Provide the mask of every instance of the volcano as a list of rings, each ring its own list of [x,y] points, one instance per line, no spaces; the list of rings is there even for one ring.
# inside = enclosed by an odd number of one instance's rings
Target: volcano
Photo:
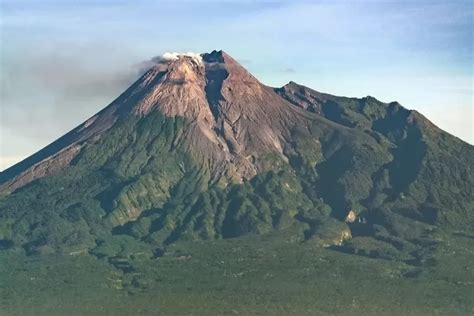
[[[0,259],[2,291],[0,306],[5,313],[84,314],[211,314],[257,313],[280,314],[406,314],[472,314],[473,243],[474,211],[474,147],[438,128],[420,113],[405,108],[396,102],[384,103],[372,97],[350,98],[324,94],[293,82],[279,88],[264,85],[224,51],[200,54],[168,54],[152,60],[153,66],[107,107],[56,141],[21,162],[0,173]]]
[[[384,103],[370,97],[358,99],[328,95],[291,82],[280,88],[272,88],[261,83],[235,60],[222,50],[195,56],[180,54],[168,59],[161,59],[111,104],[67,134],[35,154],[0,174],[0,212],[2,227],[0,239],[10,248],[22,249],[28,254],[56,252],[89,251],[117,236],[127,236],[153,247],[162,247],[182,240],[207,240],[235,238],[251,234],[276,234],[290,230],[292,238],[347,252],[417,261],[423,248],[417,241],[429,238],[436,229],[461,230],[474,226],[473,179],[474,147],[441,130],[416,111],[406,109],[396,102]]]

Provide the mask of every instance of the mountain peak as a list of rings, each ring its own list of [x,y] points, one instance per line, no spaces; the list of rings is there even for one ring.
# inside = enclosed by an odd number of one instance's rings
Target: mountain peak
[[[153,110],[157,109],[167,116],[181,116],[192,119],[203,118],[207,121],[218,121],[224,110],[228,112],[233,110],[240,112],[233,114],[240,115],[245,109],[239,105],[244,105],[241,99],[259,99],[265,88],[261,83],[233,58],[222,50],[213,50],[212,52],[199,54],[191,52],[185,53],[166,53],[151,60],[156,64],[139,81],[138,90],[131,93],[135,95],[144,95],[134,107],[133,112],[140,114],[146,114]],[[253,102],[245,102],[249,105]]]
[[[216,63],[214,62],[220,63],[224,63],[225,61],[224,57],[229,55],[227,55],[223,50],[216,51],[218,50],[214,50],[210,53],[202,53],[201,56],[204,62],[211,63]]]
[[[214,50],[210,53],[204,52],[205,53],[189,52],[166,52],[161,55],[152,58],[152,62],[157,64],[170,63],[177,60],[182,59],[190,59],[198,63],[204,63],[202,62],[213,63],[217,62],[220,63],[224,63],[226,58],[227,59],[232,57],[222,50]]]
[[[425,238],[425,230],[440,222],[468,230],[474,222],[468,198],[466,203],[459,202],[459,196],[472,196],[473,179],[468,172],[474,156],[474,148],[425,123],[423,117],[396,104],[386,104],[371,98],[354,99],[323,94],[292,82],[279,90],[263,85],[225,52],[214,51],[206,54],[178,53],[165,54],[145,74],[110,105],[80,126],[26,160],[0,174],[0,196],[11,200],[0,203],[1,223],[16,223],[2,237],[31,253],[52,247],[59,249],[86,249],[96,247],[95,241],[102,237],[91,224],[99,223],[112,236],[126,232],[138,240],[154,243],[153,247],[183,240],[239,237],[248,233],[283,232],[292,237],[356,253],[380,253],[398,258],[411,258],[414,249],[411,243],[415,238]],[[397,242],[406,237],[406,253],[384,243],[392,231]],[[49,209],[51,204],[55,207],[38,222],[39,206]],[[416,224],[406,229],[400,224],[415,220]],[[453,200],[441,201],[450,195]],[[374,240],[365,243],[369,235]]]
[[[222,50],[214,50],[209,53],[166,53],[151,60],[154,65],[134,84],[102,111],[48,147],[19,164],[0,174],[0,190],[13,190],[36,179],[56,172],[67,167],[86,144],[95,142],[107,131],[122,121],[140,119],[154,113],[169,118],[183,118],[185,128],[174,140],[174,144],[208,165],[212,175],[218,177],[224,173],[238,179],[249,179],[263,169],[263,163],[253,158],[265,153],[278,157],[284,161],[288,161],[289,140],[296,125],[300,133],[307,133],[314,120],[322,124],[338,124],[345,129],[357,126],[371,126],[371,122],[353,122],[351,118],[360,117],[360,111],[372,111],[384,113],[391,108],[377,102],[357,101],[354,116],[345,116],[347,109],[337,105],[347,103],[346,99],[320,93],[291,81],[282,88],[274,89],[261,83],[232,57]],[[400,125],[420,120],[416,117],[408,121],[402,115],[398,115]],[[377,117],[380,123],[386,115],[397,115],[394,111]]]
[[[210,53],[205,53],[201,55],[204,62],[206,68],[211,70],[215,67],[220,67],[225,69],[229,75],[228,74],[228,79],[229,83],[234,84],[240,81],[241,83],[261,85],[257,78],[256,78],[249,72],[235,59],[224,51],[220,50],[219,52],[215,50]]]
[[[202,64],[202,54],[197,53],[193,52],[187,52],[183,53],[179,52],[166,52],[162,54],[162,55],[154,57],[150,60],[154,63],[159,64],[168,64],[181,59],[181,60],[186,59],[194,61],[195,63]]]
[[[338,265],[333,270],[380,272],[379,279],[407,288],[417,282],[420,289],[433,287],[433,281],[441,286],[442,294],[452,289],[463,294],[467,302],[474,274],[468,268],[472,259],[474,221],[474,148],[425,122],[421,114],[406,109],[397,103],[386,104],[369,97],[359,99],[327,95],[292,82],[278,89],[263,85],[223,50],[209,53],[168,53],[156,59],[154,65],[128,89],[102,111],[39,152],[0,174],[0,262],[3,271],[20,267],[19,272],[0,279],[17,292],[13,285],[24,284],[28,295],[31,288],[66,283],[65,290],[86,286],[99,300],[86,299],[96,305],[106,298],[99,290],[110,288],[111,296],[122,298],[137,296],[142,303],[142,293],[172,289],[171,295],[191,286],[203,279],[214,288],[214,279],[229,280],[230,272],[244,269],[231,279],[237,290],[255,276],[279,272],[283,269],[314,272],[284,276],[283,281],[294,278],[295,282],[324,272],[331,265]],[[341,290],[335,311],[361,311],[373,297],[359,297],[355,306],[354,287]],[[77,306],[59,306],[53,298],[51,312],[78,312]],[[295,309],[284,301],[287,314],[319,309],[307,304]],[[347,282],[341,277],[336,285],[359,284],[366,276],[359,274]],[[36,311],[48,297],[45,293],[30,301]],[[187,280],[190,272],[207,267],[201,279]],[[99,274],[104,276],[93,288],[86,282]],[[342,307],[343,295],[352,299],[352,306]],[[325,258],[319,270],[312,269],[318,258]],[[50,281],[49,267],[60,272]],[[424,306],[417,310],[411,305],[401,310],[428,311]],[[0,301],[1,310],[15,311]],[[279,293],[285,287],[272,280]],[[167,284],[183,281],[175,290]],[[297,291],[318,295],[298,286]],[[432,297],[438,312],[441,303]],[[450,304],[443,313],[454,313]],[[95,313],[87,305],[83,313]],[[220,271],[214,262],[225,263]],[[310,269],[298,266],[302,262],[309,264]],[[214,314],[207,309],[196,309],[203,313]],[[164,292],[161,302],[171,296]],[[383,306],[393,297],[385,296]],[[381,308],[370,306],[369,313]],[[367,270],[359,268],[373,262]],[[15,301],[24,301],[21,294]]]
[[[210,162],[211,173],[217,178],[224,174],[236,179],[248,179],[255,175],[261,167],[253,163],[252,157],[262,152],[275,153],[283,158],[283,147],[288,135],[289,126],[293,126],[301,114],[296,113],[298,109],[279,96],[273,89],[262,84],[232,57],[222,50],[215,50],[209,53],[166,53],[151,60],[154,65],[147,72],[106,108],[59,140],[24,162],[0,176],[1,184],[0,190],[12,190],[36,179],[65,168],[87,142],[94,143],[108,130],[125,120],[146,117],[153,113],[158,113],[167,118],[181,117],[186,123],[184,130],[175,140],[175,144],[201,161]],[[19,180],[14,180],[15,174]],[[11,183],[4,183],[11,179]]]

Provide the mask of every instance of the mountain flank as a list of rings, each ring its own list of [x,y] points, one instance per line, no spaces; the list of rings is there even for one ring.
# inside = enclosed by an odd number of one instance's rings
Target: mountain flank
[[[438,232],[464,232],[474,226],[474,147],[438,128],[418,112],[406,109],[397,102],[383,103],[372,97],[352,98],[331,96],[291,82],[280,88],[269,87],[261,83],[235,60],[223,51],[214,51],[197,57],[184,54],[171,59],[161,59],[122,94],[103,110],[42,150],[0,174],[0,243],[4,249],[16,249],[28,255],[83,252],[99,257],[113,258],[118,255],[116,245],[142,249],[152,258],[177,242],[218,240],[260,235],[300,243],[309,243],[353,255],[399,261],[414,266],[428,265],[440,243]]]

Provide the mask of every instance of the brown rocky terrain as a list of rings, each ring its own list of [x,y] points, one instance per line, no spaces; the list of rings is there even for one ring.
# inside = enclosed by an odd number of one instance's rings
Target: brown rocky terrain
[[[251,179],[261,168],[254,157],[267,153],[278,153],[286,160],[283,151],[290,137],[289,130],[297,125],[301,128],[308,124],[311,114],[296,107],[278,94],[275,89],[264,85],[260,82],[224,51],[214,51],[203,55],[201,60],[184,55],[174,60],[161,61],[146,72],[140,79],[102,111],[66,135],[34,155],[2,173],[0,177],[0,192],[8,192],[23,186],[36,179],[53,174],[69,164],[85,143],[93,143],[121,117],[130,115],[145,116],[154,111],[159,111],[167,117],[181,116],[187,120],[187,124],[181,135],[176,138],[175,143],[184,148],[210,167],[216,180],[222,176],[235,180]]]

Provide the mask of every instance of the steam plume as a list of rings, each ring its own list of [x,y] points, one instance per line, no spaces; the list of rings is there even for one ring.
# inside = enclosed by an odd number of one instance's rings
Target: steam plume
[[[192,58],[195,62],[199,64],[203,64],[202,56],[198,53],[192,52],[181,53],[175,52],[166,52],[160,56],[157,56],[152,58],[152,62],[156,63],[160,63],[172,61],[179,59],[181,57],[188,57]]]

